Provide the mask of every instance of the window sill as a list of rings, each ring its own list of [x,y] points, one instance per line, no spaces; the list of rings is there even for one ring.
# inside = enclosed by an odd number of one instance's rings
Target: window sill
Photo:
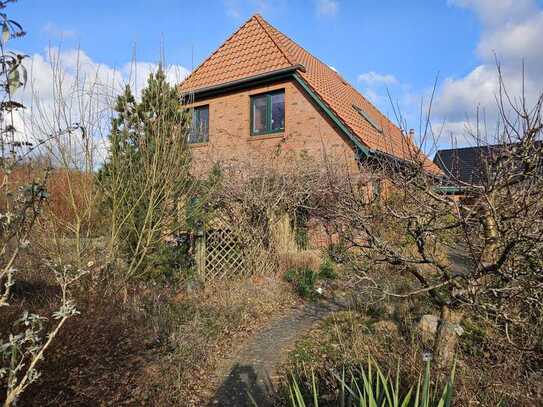
[[[259,135],[252,135],[246,140],[251,141],[263,140],[272,139],[285,138],[285,134],[282,130],[281,132],[270,133]]]
[[[209,145],[209,142],[202,142],[198,143],[190,143],[188,144],[189,148],[196,148],[205,147]]]

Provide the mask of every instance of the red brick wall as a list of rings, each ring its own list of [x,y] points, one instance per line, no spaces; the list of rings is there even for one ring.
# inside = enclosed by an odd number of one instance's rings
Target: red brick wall
[[[342,160],[354,169],[356,168],[354,152],[344,138],[323,113],[315,107],[302,89],[293,80],[223,95],[194,103],[194,106],[209,105],[209,142],[191,146],[194,164],[197,170],[207,171],[213,162],[228,162],[246,160],[268,160],[279,148],[282,156],[292,159],[292,155],[308,155],[316,159],[321,159],[324,151],[337,160]],[[268,136],[250,136],[250,95],[278,89],[285,89],[285,131]]]

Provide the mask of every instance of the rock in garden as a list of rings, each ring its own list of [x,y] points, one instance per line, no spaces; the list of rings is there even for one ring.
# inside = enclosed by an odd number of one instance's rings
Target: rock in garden
[[[428,314],[422,316],[419,322],[418,326],[421,332],[433,335],[436,333],[439,321],[439,317],[434,315]]]
[[[433,336],[437,331],[438,326],[440,319],[439,317],[431,314],[427,314],[422,316],[420,320],[418,325],[419,329],[423,335]],[[459,324],[450,324],[450,328],[456,335],[460,336],[463,334],[464,330]]]

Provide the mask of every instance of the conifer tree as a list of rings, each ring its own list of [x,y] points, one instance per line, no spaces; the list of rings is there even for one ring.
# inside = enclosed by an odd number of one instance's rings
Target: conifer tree
[[[99,181],[103,187],[105,207],[111,212],[111,238],[110,253],[114,258],[120,255],[128,261],[126,273],[129,277],[147,274],[162,260],[157,258],[164,243],[165,235],[174,233],[179,226],[178,204],[184,200],[192,183],[189,171],[190,155],[186,142],[186,135],[189,124],[189,116],[182,104],[177,89],[167,82],[164,70],[160,67],[155,73],[150,74],[140,102],[136,100],[128,85],[117,99],[109,137],[110,145],[110,155],[99,176]]]

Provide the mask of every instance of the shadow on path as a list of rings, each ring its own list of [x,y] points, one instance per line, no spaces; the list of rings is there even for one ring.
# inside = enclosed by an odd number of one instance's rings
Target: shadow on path
[[[289,351],[293,349],[296,341],[316,323],[332,312],[340,309],[344,306],[336,303],[310,303],[286,316],[276,320],[266,329],[255,336],[252,341],[233,358],[226,363],[228,373],[219,373],[219,377],[224,377],[222,384],[217,391],[211,404],[215,406],[229,406],[238,407],[253,406],[251,396],[259,407],[271,406],[277,380],[276,371]]]
[[[253,406],[255,402],[258,407],[267,406],[274,393],[273,386],[268,376],[262,378],[262,371],[259,375],[252,365],[243,365],[236,363],[216,393],[215,398],[214,405],[225,406]]]

